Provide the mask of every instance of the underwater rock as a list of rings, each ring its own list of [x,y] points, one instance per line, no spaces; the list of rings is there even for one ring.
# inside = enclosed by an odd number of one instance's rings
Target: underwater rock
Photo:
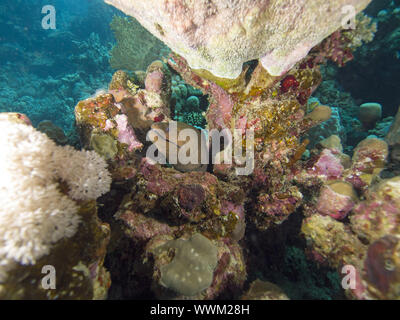
[[[383,140],[375,138],[367,138],[360,142],[355,149],[352,159],[353,163],[352,168],[353,172],[356,171],[358,176],[368,184],[369,184],[374,177],[379,174],[384,167],[386,163],[389,151],[387,143]]]
[[[344,168],[338,156],[340,153],[333,149],[333,150],[328,149],[324,149],[320,154],[314,164],[309,171],[310,172],[324,177],[329,180],[341,178]]]
[[[168,221],[177,225],[181,225],[186,229],[188,221],[198,223],[191,228],[206,230],[210,227],[209,232],[214,236],[229,237],[234,231],[238,221],[244,220],[244,212],[243,207],[244,195],[240,196],[240,189],[233,185],[220,181],[214,176],[208,173],[196,172],[181,173],[171,168],[162,168],[158,165],[151,165],[144,159],[139,169],[137,189],[130,199],[120,205],[122,211],[129,210],[145,214],[151,212],[155,217],[159,216],[164,221]]]
[[[257,214],[256,223],[260,229],[265,229],[269,227],[272,223],[279,224],[281,223],[292,213],[300,206],[302,202],[303,196],[295,186],[291,186],[288,190],[274,193],[274,194],[261,193],[258,197],[256,206]]]
[[[171,76],[170,72],[167,67],[162,61],[156,60],[151,63],[148,67],[146,73],[146,77],[144,81],[145,85],[145,89],[150,92],[154,92],[160,95],[164,103],[168,106],[171,96]]]
[[[395,177],[395,178],[384,180],[372,188],[366,195],[367,199],[358,204],[354,209],[353,213],[350,217],[351,225],[352,230],[362,239],[371,243],[381,237],[388,235],[395,235],[400,233],[400,224],[398,220],[398,217],[400,213],[400,177]]]
[[[270,282],[257,279],[250,284],[250,288],[248,290],[241,298],[241,300],[290,300],[287,296],[282,290],[281,288]]]
[[[385,300],[390,299],[398,299],[400,295],[399,293],[400,279],[400,237],[397,235],[387,235],[372,243],[369,247],[365,261],[366,279],[365,279],[368,284],[367,289],[372,297]]]
[[[124,113],[128,116],[129,122],[135,130],[138,130],[142,135],[149,130],[153,122],[149,115],[149,110],[144,100],[141,98],[143,94],[140,95],[126,98],[121,101],[121,105],[124,109]]]
[[[175,1],[164,6],[157,0],[142,2],[133,2],[126,0],[105,0],[105,2],[118,8],[125,13],[134,17],[147,29],[175,52],[183,56],[193,69],[206,69],[217,77],[234,79],[238,77],[242,70],[242,63],[255,59],[260,59],[265,69],[272,75],[281,75],[291,68],[297,62],[305,57],[312,48],[340,27],[343,19],[342,7],[346,5],[352,5],[358,13],[369,4],[370,0],[354,0],[318,1],[311,5],[306,2],[287,5],[278,1],[271,1],[259,0],[255,1],[245,0],[233,3],[228,1],[213,1],[207,4],[200,2],[190,6],[183,1]],[[233,25],[226,21],[234,21]]]
[[[75,108],[76,123],[81,142],[84,148],[95,150],[106,159],[109,164],[109,169],[114,179],[121,180],[131,179],[137,171],[136,167],[138,163],[137,154],[144,146],[129,122],[128,116],[123,113],[124,109],[123,102],[128,99],[124,99],[121,103],[116,103],[113,95],[109,93],[102,93],[97,96],[79,102]]]
[[[44,133],[59,145],[63,145],[67,144],[68,140],[68,139],[65,135],[63,130],[59,127],[55,125],[50,121],[48,120],[43,120],[45,121],[41,121],[37,127],[38,130]]]
[[[345,207],[350,219],[342,223],[334,220],[330,217],[319,215],[309,207],[308,217],[303,221],[302,232],[306,239],[309,254],[313,259],[322,264],[327,264],[338,269],[338,272],[343,273],[342,267],[355,268],[355,287],[346,289],[349,297],[359,299],[395,299],[399,298],[398,285],[399,280],[398,273],[398,237],[400,224],[398,220],[400,204],[400,196],[399,189],[400,177],[394,178],[385,180],[370,187],[364,194],[364,199],[356,204],[356,196],[351,186],[345,187],[350,191],[346,192],[352,203]],[[320,199],[316,206],[316,210],[328,214],[340,209],[340,203],[346,203],[337,199],[338,206],[330,206],[327,198]],[[335,192],[344,192],[343,182],[336,182]],[[321,192],[322,198],[327,189],[325,185]]]
[[[338,220],[344,219],[354,206],[357,199],[357,195],[351,184],[346,182],[334,182],[324,186],[321,191],[316,208],[319,213],[330,216]]]
[[[122,70],[118,70],[113,74],[112,79],[109,85],[109,90],[117,90],[128,89],[128,87],[127,83],[129,79],[129,77],[127,73]]]
[[[341,152],[343,152],[343,148],[341,142],[340,137],[336,135],[332,135],[327,138],[323,140],[318,143],[320,145],[324,148],[328,148],[329,149],[333,148]]]
[[[335,267],[343,266],[347,264],[358,265],[363,257],[366,250],[364,245],[359,241],[357,237],[348,230],[343,223],[337,221],[331,217],[317,214],[303,220],[301,230],[312,249],[311,253],[318,262],[323,263],[329,262],[329,264]]]
[[[344,266],[349,265],[353,267],[356,273],[355,288],[350,287],[346,289],[346,294],[350,297],[360,299],[365,299],[365,287],[361,279],[361,273],[363,269],[363,260],[366,254],[366,246],[362,244],[358,238],[342,223],[328,216],[324,216],[315,214],[310,217],[303,220],[301,231],[306,238],[309,256],[319,263],[323,265],[327,264],[335,268],[341,273]]]
[[[114,103],[114,99],[113,95],[109,94],[100,94],[98,96],[81,101],[76,105],[75,110],[76,125],[81,136],[82,141],[84,146],[90,142],[89,136],[90,137],[89,131],[90,132],[94,129],[92,128],[97,128],[102,131],[107,131],[110,127],[108,120],[112,119],[115,116],[120,112],[120,107]]]
[[[382,113],[382,106],[378,103],[365,103],[361,105],[359,109],[358,118],[366,129],[371,129],[375,127],[377,121],[381,119]]]

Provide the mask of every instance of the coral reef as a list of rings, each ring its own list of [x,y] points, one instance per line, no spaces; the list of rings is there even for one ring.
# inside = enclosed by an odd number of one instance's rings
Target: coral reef
[[[346,69],[338,70],[336,78],[343,90],[348,92],[355,98],[360,100],[360,104],[364,102],[373,101],[379,102],[384,106],[382,115],[383,117],[394,116],[400,103],[400,96],[396,88],[400,86],[400,81],[397,75],[400,71],[399,57],[400,45],[400,30],[399,26],[400,18],[398,1],[373,1],[364,12],[372,18],[373,23],[378,24],[378,29],[374,37],[374,41],[365,44],[354,53],[355,59]]]
[[[166,56],[169,54],[169,50],[163,43],[153,36],[135,20],[131,18],[118,16],[115,15],[111,21],[110,26],[114,33],[117,43],[112,49],[110,55],[110,64],[113,69],[124,69],[132,71],[141,70],[145,70],[150,63],[164,55]]]
[[[35,127],[43,120],[49,120],[59,127],[69,136],[74,134],[74,122],[73,107],[77,101],[90,96],[98,89],[106,86],[113,74],[108,62],[109,58],[110,42],[114,40],[105,21],[110,20],[117,10],[105,4],[102,0],[87,1],[81,2],[78,7],[74,2],[62,1],[57,1],[57,9],[65,14],[57,16],[57,28],[53,30],[43,30],[41,26],[41,6],[39,1],[25,4],[7,0],[1,2],[0,19],[0,28],[2,32],[2,44],[0,48],[0,82],[2,89],[0,93],[0,112],[18,112],[26,114],[31,120]],[[13,20],[13,24],[8,23]]]
[[[281,289],[272,283],[263,281],[257,279],[251,283],[249,290],[240,298],[243,300],[290,300]]]
[[[0,185],[0,248],[1,265],[0,270],[0,298],[5,299],[96,299],[105,298],[110,284],[110,276],[102,266],[110,233],[108,224],[101,223],[96,214],[96,198],[110,190],[111,179],[104,160],[93,151],[77,151],[68,146],[58,146],[44,134],[36,130],[28,124],[10,121],[14,115],[1,116],[1,151],[0,164],[3,174]],[[45,265],[55,268],[57,274],[55,290],[47,290],[41,281],[44,276],[42,269]]]
[[[244,255],[243,250],[249,244],[246,229],[251,228],[261,234],[289,225],[291,215],[302,212],[305,217],[302,229],[311,258],[340,272],[343,265],[352,264],[358,271],[357,281],[362,284],[363,290],[346,290],[348,296],[353,298],[372,297],[364,290],[369,290],[362,270],[364,257],[368,247],[353,221],[353,217],[364,214],[363,204],[369,205],[372,200],[365,199],[372,196],[388,157],[388,145],[382,140],[371,137],[360,142],[356,147],[352,158],[344,153],[339,136],[347,136],[342,132],[339,111],[310,98],[323,79],[319,67],[329,59],[342,66],[352,58],[351,51],[360,44],[355,39],[371,40],[368,36],[357,36],[343,30],[335,33],[294,66],[289,73],[281,76],[271,76],[260,62],[254,61],[244,66],[238,78],[234,80],[219,78],[204,70],[194,70],[182,56],[171,54],[168,60],[152,62],[145,71],[131,75],[117,70],[107,91],[79,103],[74,110],[83,145],[90,147],[89,141],[100,136],[109,142],[104,146],[116,146],[112,152],[97,151],[107,159],[113,177],[123,191],[115,211],[108,212],[108,220],[116,231],[109,257],[110,273],[116,275],[116,285],[110,290],[118,297],[134,297],[139,293],[123,288],[139,286],[141,294],[145,292],[153,297],[170,299],[193,298],[197,299],[238,298],[242,296],[247,275],[246,259],[255,259]],[[189,129],[196,133],[196,140],[200,140],[200,131],[181,121],[170,121],[183,108],[189,112],[199,108],[203,96],[208,96],[208,109],[205,113],[206,129],[228,130],[232,135],[232,149],[245,153],[253,152],[249,174],[237,175],[246,163],[236,155],[230,163],[223,157],[231,150],[225,146],[211,156],[224,161],[202,166],[177,164],[171,161],[174,154],[186,144],[170,134],[171,126],[176,126],[178,132]],[[212,263],[207,262],[211,256],[197,260],[193,246],[199,240],[213,256]],[[154,146],[168,163],[155,163],[143,151]],[[310,141],[303,136],[311,129],[320,126],[310,148],[308,160],[301,160]],[[268,285],[261,297],[284,297],[280,290]],[[340,296],[337,277],[330,270],[328,284],[336,288],[335,296]],[[127,131],[138,147],[130,147],[129,139],[121,139],[121,133]],[[130,270],[122,270],[116,261],[123,256]],[[317,284],[313,284],[316,292],[330,298]],[[380,236],[395,234],[395,229],[386,229]],[[387,212],[387,221],[392,221],[390,207],[383,207]],[[254,146],[250,144],[249,132],[254,132]],[[203,152],[197,142],[197,147],[190,145],[199,154]],[[324,133],[324,126],[334,128]],[[149,134],[155,129],[159,130],[156,135]],[[121,253],[128,248],[129,255]]]
[[[398,236],[399,232],[397,219],[399,212],[399,190],[398,186],[399,177],[383,181],[369,190],[366,195],[366,200],[362,201],[353,209],[348,223],[340,223],[329,217],[314,214],[303,222],[302,231],[307,239],[310,249],[310,254],[318,261],[329,264],[341,270],[344,266],[349,265],[355,268],[355,285],[346,290],[348,295],[359,299],[398,299],[399,274],[398,269]]]
[[[339,73],[334,64],[341,68],[357,57],[356,49],[371,41],[377,32],[377,20],[362,14],[357,15],[355,29],[342,27],[343,5],[352,4],[358,13],[370,0],[311,1],[154,1],[105,0],[138,19],[115,16],[111,26],[118,41],[111,53],[111,65],[117,69],[113,74],[107,64],[110,32],[101,34],[90,28],[80,31],[70,23],[84,24],[84,17],[60,22],[68,31],[55,30],[43,37],[59,46],[49,55],[29,52],[27,66],[31,75],[26,77],[17,60],[1,64],[0,82],[9,82],[0,95],[8,98],[6,109],[13,105],[14,113],[0,113],[0,167],[4,175],[0,181],[0,298],[61,299],[261,299],[399,299],[400,237],[399,115],[388,130],[389,118],[379,121],[385,112],[379,104],[367,105],[344,92],[336,78]],[[57,290],[45,290],[43,268],[56,268]],[[101,12],[93,1],[86,9],[94,11],[87,20],[104,24]],[[0,56],[11,56],[12,38],[7,36],[7,45],[0,49]],[[8,26],[9,32],[26,40],[25,32]],[[140,26],[138,22],[172,48],[172,52]],[[62,109],[49,110],[51,101],[64,103]],[[38,84],[38,89],[30,84],[23,82],[29,77]],[[28,43],[21,50],[26,53],[34,44]],[[107,22],[113,9],[107,7]],[[62,118],[59,112],[70,112]],[[63,45],[68,40],[73,48]]]

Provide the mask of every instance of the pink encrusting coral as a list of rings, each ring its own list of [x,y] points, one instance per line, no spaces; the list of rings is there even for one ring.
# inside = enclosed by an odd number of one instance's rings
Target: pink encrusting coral
[[[345,194],[341,194],[333,190],[328,186],[324,186],[321,191],[321,193],[318,199],[317,209],[321,214],[328,215],[336,219],[341,220],[346,217],[353,207],[354,207],[355,203],[351,196]]]
[[[145,86],[146,90],[153,91],[151,92],[161,93],[162,91],[163,74],[161,71],[157,70],[147,74],[145,81]]]
[[[332,151],[328,149],[324,149],[320,155],[315,163],[310,170],[312,172],[316,174],[324,176],[328,179],[336,179],[340,178],[342,174],[344,169],[339,159],[334,155]]]
[[[122,114],[120,114],[115,117],[115,120],[117,124],[118,134],[118,138],[119,142],[123,143],[128,145],[128,150],[131,152],[136,149],[140,149],[144,146],[143,145],[137,138],[131,126],[129,125],[127,116]]]

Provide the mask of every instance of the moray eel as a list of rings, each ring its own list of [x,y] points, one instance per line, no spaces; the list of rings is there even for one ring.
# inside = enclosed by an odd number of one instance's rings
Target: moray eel
[[[171,121],[169,122],[159,122],[153,123],[151,127],[153,134],[149,135],[150,139],[157,148],[158,152],[162,153],[170,164],[176,169],[182,172],[197,171],[208,171],[209,156],[207,143],[207,139],[202,131],[194,127],[182,122]],[[184,152],[185,149],[187,157],[189,155],[195,159],[194,163],[183,164],[179,160],[178,155],[179,151]],[[184,134],[183,129],[191,129],[185,132],[191,132],[193,136],[193,140],[186,137],[185,141],[178,139],[180,133]],[[176,126],[176,135],[172,132]],[[190,154],[193,150],[194,154]],[[203,156],[203,162],[202,159],[202,154]]]

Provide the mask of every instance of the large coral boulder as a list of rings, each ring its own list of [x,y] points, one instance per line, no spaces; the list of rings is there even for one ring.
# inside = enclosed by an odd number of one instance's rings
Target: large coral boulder
[[[300,0],[291,2],[276,0],[249,0],[233,1],[229,0],[191,1],[177,0],[173,1],[159,0],[138,1],[124,0],[105,0],[105,2],[118,8],[125,13],[134,17],[147,29],[166,44],[175,52],[183,56],[188,62],[191,68],[208,70],[216,76],[226,78],[235,78],[239,76],[244,62],[255,59],[260,59],[263,65],[271,75],[280,75],[288,70],[297,62],[306,56],[310,49],[341,27],[342,23],[346,21],[350,11],[343,7],[349,5],[354,7],[354,13],[361,11],[369,4],[371,0]]]

